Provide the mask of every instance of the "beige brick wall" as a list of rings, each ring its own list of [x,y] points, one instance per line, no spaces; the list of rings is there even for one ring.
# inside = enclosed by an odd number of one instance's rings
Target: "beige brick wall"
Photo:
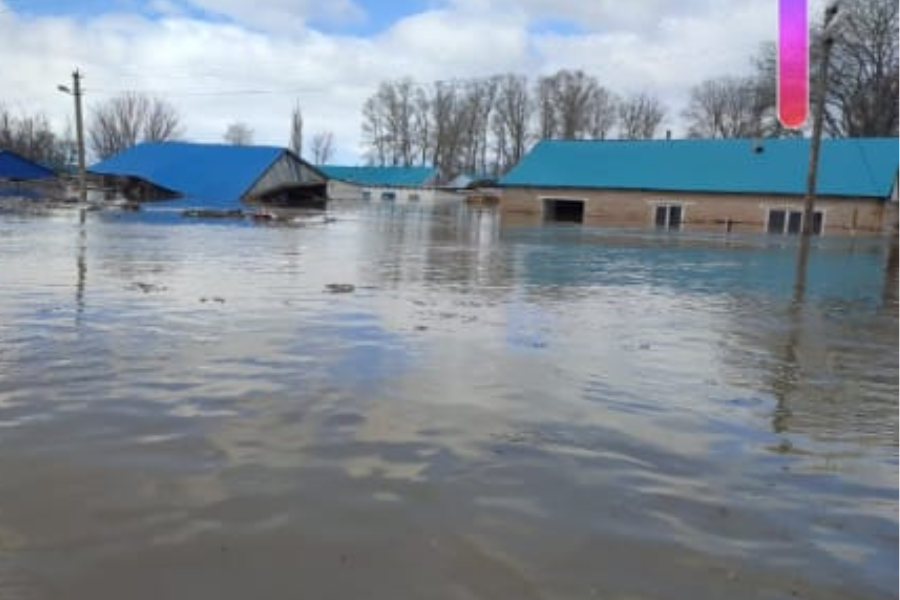
[[[585,201],[585,224],[601,226],[654,227],[654,211],[657,204],[676,203],[683,206],[683,230],[723,231],[727,220],[732,219],[732,231],[765,232],[769,209],[803,210],[803,197],[683,193],[642,191],[618,191],[575,189],[506,188],[502,190],[501,207],[505,218],[520,221],[540,221],[543,217],[543,200],[553,198]],[[816,210],[824,212],[825,234],[871,234],[897,230],[898,212],[896,203],[875,200],[823,197],[817,199]]]

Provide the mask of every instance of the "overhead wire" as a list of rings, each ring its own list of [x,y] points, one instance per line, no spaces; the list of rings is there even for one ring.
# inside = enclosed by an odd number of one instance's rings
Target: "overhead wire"
[[[131,92],[172,97],[216,97],[262,95],[294,95],[302,93],[322,93],[327,90],[302,88],[281,90],[269,89],[242,89],[206,91],[198,90],[184,91],[141,89],[98,89],[86,88],[85,93],[89,92],[102,95],[114,95]]]

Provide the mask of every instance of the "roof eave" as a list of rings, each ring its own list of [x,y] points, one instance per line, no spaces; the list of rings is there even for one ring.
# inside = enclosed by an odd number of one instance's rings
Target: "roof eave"
[[[504,189],[524,189],[547,190],[558,189],[575,190],[647,193],[677,193],[721,195],[757,196],[761,195],[774,196],[804,196],[806,192],[802,190],[790,191],[757,190],[722,190],[673,188],[594,186],[563,184],[536,184],[514,183],[498,183],[497,187]],[[829,193],[823,192],[815,195],[821,198],[833,198],[856,199],[887,200],[891,195],[874,194],[870,192],[848,193]]]

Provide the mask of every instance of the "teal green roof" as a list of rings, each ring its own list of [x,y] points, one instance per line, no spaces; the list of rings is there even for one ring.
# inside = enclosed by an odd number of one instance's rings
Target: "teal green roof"
[[[349,166],[326,165],[317,167],[330,178],[353,183],[360,185],[406,187],[418,187],[432,184],[437,174],[437,170],[430,167],[363,166]]]
[[[662,190],[687,192],[801,194],[805,192],[810,140],[798,138],[777,139],[601,141],[543,140],[498,183],[504,186]],[[822,140],[817,191],[823,195],[888,198],[898,173],[898,138],[849,138]]]

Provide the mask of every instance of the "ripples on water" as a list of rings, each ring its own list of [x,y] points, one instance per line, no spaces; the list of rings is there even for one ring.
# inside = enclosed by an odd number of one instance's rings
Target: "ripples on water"
[[[282,597],[451,598],[885,598],[897,596],[897,469],[898,377],[896,248],[881,239],[817,239],[802,286],[798,286],[793,239],[668,235],[562,226],[502,226],[495,213],[442,205],[339,207],[331,224],[316,216],[287,226],[191,221],[160,211],[141,214],[91,213],[81,225],[75,212],[0,218],[0,598],[211,598]],[[353,284],[350,293],[328,293],[332,283]]]

